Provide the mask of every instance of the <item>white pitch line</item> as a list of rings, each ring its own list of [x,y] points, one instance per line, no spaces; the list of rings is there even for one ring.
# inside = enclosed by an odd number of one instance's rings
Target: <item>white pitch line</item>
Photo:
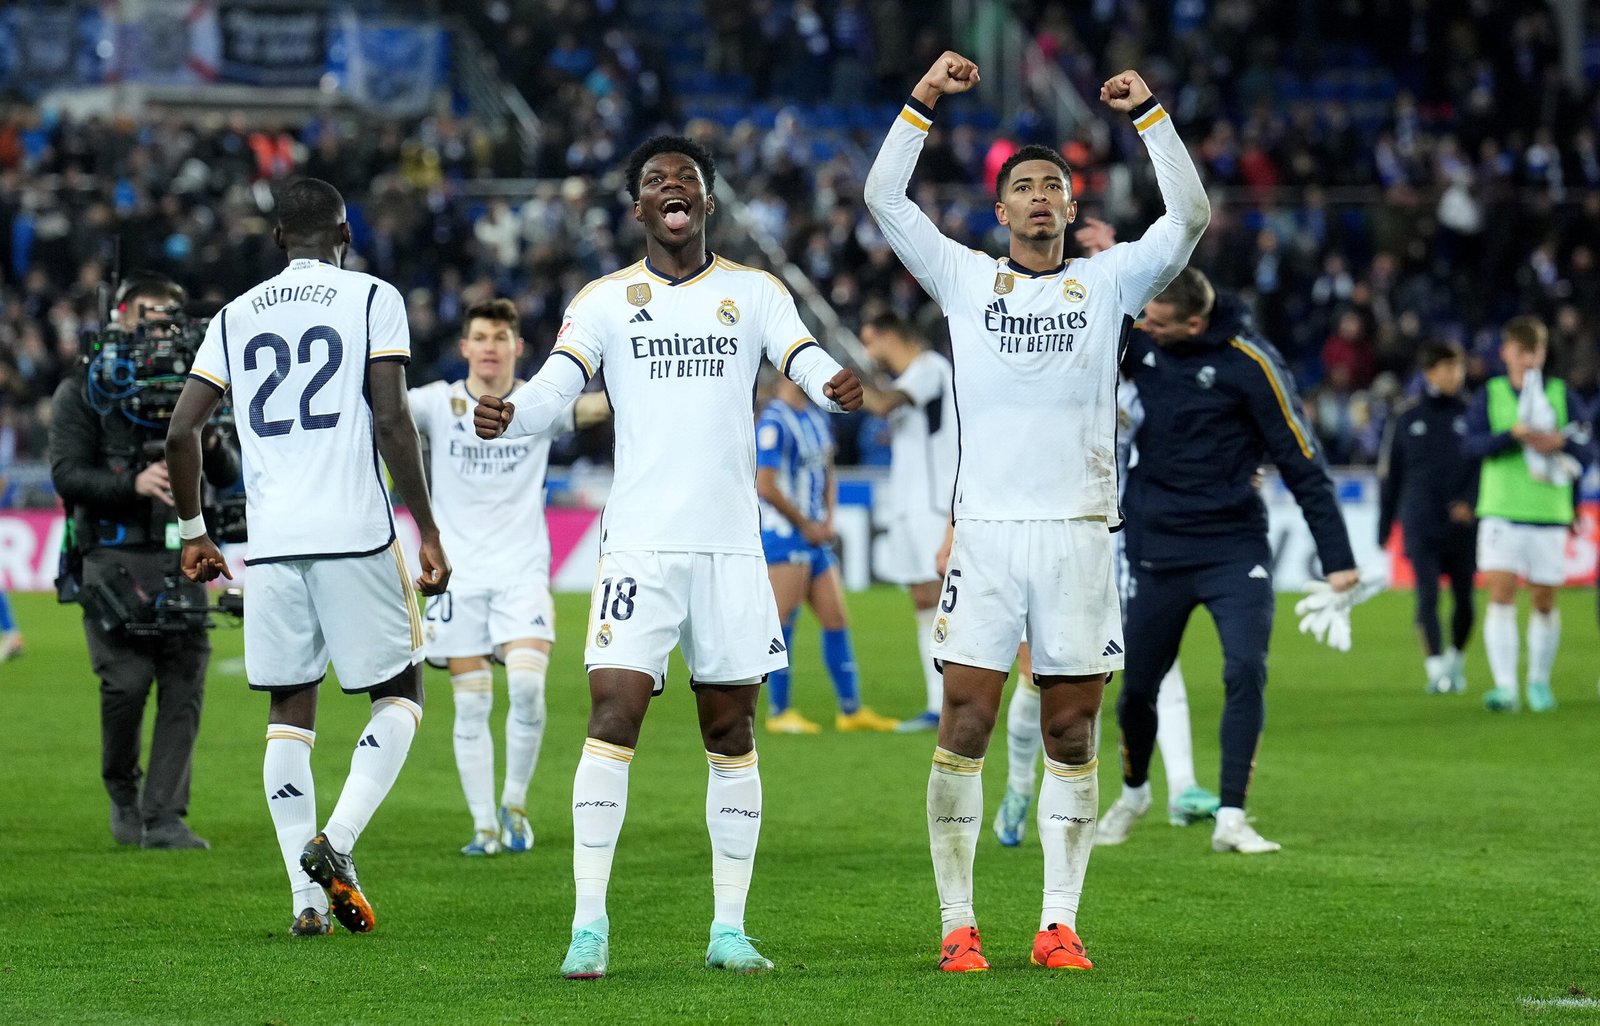
[[[1541,1008],[1579,1009],[1600,1011],[1600,999],[1589,997],[1536,998],[1520,998],[1520,1002],[1524,1007]]]

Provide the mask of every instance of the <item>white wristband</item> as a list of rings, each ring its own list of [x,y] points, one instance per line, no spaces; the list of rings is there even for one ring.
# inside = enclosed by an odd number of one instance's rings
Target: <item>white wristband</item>
[[[201,537],[208,533],[202,515],[191,518],[178,518],[180,539],[189,540]]]

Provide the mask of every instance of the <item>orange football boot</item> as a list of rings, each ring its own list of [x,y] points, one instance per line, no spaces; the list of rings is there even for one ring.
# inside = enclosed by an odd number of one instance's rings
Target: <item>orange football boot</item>
[[[1032,964],[1054,968],[1084,970],[1093,969],[1093,963],[1086,957],[1084,945],[1072,928],[1061,924],[1051,924],[1049,928],[1036,933],[1031,959]]]
[[[940,971],[959,972],[986,971],[991,967],[981,953],[981,940],[975,927],[960,927],[950,932],[943,940],[939,965]]]

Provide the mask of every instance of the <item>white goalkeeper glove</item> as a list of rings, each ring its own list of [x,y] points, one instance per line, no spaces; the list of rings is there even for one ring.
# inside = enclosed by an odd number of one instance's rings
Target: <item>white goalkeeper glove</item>
[[[1379,570],[1368,576],[1365,572],[1359,584],[1343,592],[1334,592],[1325,581],[1312,581],[1307,586],[1307,595],[1296,604],[1294,612],[1300,617],[1299,633],[1312,635],[1317,641],[1342,652],[1349,651],[1352,645],[1350,609],[1380,592],[1387,586],[1387,574]]]

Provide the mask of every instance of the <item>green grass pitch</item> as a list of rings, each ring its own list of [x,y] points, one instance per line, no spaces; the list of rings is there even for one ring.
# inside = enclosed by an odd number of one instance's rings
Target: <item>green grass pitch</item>
[[[1335,654],[1296,634],[1287,598],[1280,607],[1252,813],[1283,853],[1252,858],[1211,854],[1207,827],[1171,828],[1155,810],[1124,847],[1094,853],[1079,922],[1096,970],[1057,975],[1026,965],[1039,902],[1041,855],[1031,831],[1022,849],[1002,850],[986,827],[977,860],[977,905],[993,972],[950,978],[934,971],[939,930],[923,810],[932,736],[771,737],[759,732],[766,811],[747,926],[778,968],[764,977],[729,978],[702,967],[711,900],[703,801],[706,769],[681,669],[655,707],[642,737],[611,892],[612,976],[588,985],[558,979],[571,913],[569,794],[588,702],[580,670],[583,596],[559,598],[563,637],[552,666],[549,727],[531,804],[539,845],[530,855],[469,862],[456,853],[471,833],[453,764],[447,679],[430,671],[427,715],[405,771],[355,852],[381,922],[373,935],[290,939],[288,893],[260,782],[266,699],[244,689],[239,632],[219,629],[194,776],[191,823],[215,845],[211,852],[145,852],[112,844],[98,772],[97,698],[74,613],[39,595],[15,598],[29,652],[0,669],[5,724],[0,762],[0,1022],[7,1023],[771,1023],[1333,1023],[1600,1022],[1600,945],[1595,940],[1600,651],[1592,591],[1564,593],[1565,637],[1553,687],[1562,705],[1553,715],[1489,716],[1479,704],[1488,673],[1479,647],[1469,660],[1470,696],[1425,696],[1406,593],[1381,596],[1356,612],[1354,652]],[[880,711],[907,716],[921,706],[907,599],[890,589],[851,596],[864,695]],[[1220,659],[1213,630],[1197,617],[1184,652],[1201,780],[1214,786]],[[323,816],[334,800],[368,702],[325,692],[315,758]],[[802,711],[831,724],[831,695],[821,671],[813,625],[799,630],[795,698]],[[985,773],[988,821],[1004,785],[1003,729]],[[1103,801],[1118,789],[1115,728],[1107,728],[1101,754]]]

